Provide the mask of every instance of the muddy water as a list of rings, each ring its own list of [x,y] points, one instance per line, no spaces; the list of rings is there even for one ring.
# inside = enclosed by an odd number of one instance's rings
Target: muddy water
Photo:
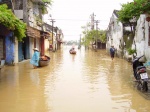
[[[70,47],[64,46],[62,49],[54,53],[54,52],[47,53],[51,58],[50,65],[42,68],[34,69],[32,67],[29,63],[29,61],[22,62],[15,66],[8,66],[2,69],[0,79],[0,112],[150,112],[150,102],[143,93],[140,92],[134,87],[131,64],[121,59],[116,58],[113,62],[104,50],[96,52],[90,50],[86,50],[83,48],[79,50],[77,48],[77,55],[72,55],[68,53]]]

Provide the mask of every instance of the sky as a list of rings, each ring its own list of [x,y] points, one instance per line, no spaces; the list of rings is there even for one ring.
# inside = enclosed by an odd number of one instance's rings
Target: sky
[[[131,2],[134,0],[53,0],[52,6],[48,9],[49,13],[48,14],[44,16],[44,20],[51,25],[50,19],[54,19],[55,20],[54,25],[55,26],[59,27],[63,32],[64,36],[64,42],[65,40],[69,41],[72,40],[77,41],[81,38],[80,37],[82,38],[83,34],[82,33],[83,29],[81,28],[82,26],[86,26],[86,24],[90,22],[90,15],[94,13],[95,17],[94,15],[95,20],[99,20],[98,28],[101,30],[106,30],[108,26],[110,18],[112,15],[114,9],[119,10],[121,9],[121,4],[124,3]],[[51,14],[51,18],[50,16]]]

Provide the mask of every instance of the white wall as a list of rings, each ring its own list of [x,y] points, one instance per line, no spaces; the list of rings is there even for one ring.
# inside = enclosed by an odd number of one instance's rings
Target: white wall
[[[37,47],[40,51],[40,38],[36,38],[36,49]]]
[[[16,37],[15,36],[15,41],[14,54],[14,64],[18,63],[19,62],[18,57],[18,41]]]
[[[144,45],[145,55],[148,61],[150,61],[150,46],[148,46],[149,34],[150,36],[149,31],[150,21],[149,24],[146,20],[145,22],[145,45],[144,43],[145,47]],[[146,16],[146,15],[145,14],[145,16]]]
[[[148,46],[148,42],[149,34],[148,22],[145,20],[146,16],[147,15],[143,14],[141,15],[140,16],[140,17],[137,22],[137,25],[134,39],[136,44],[137,56],[145,55],[148,60],[150,60],[150,46]],[[134,43],[133,46],[134,48]]]
[[[44,42],[45,46],[44,44],[45,49],[44,49],[46,53],[49,49],[49,44],[50,46],[48,39],[45,39]]]
[[[30,43],[29,47],[30,45],[29,49],[30,47],[30,57],[31,59],[34,52],[33,50],[34,46],[34,38],[29,38],[29,43],[30,41],[29,45]]]
[[[144,33],[144,29],[143,31],[145,20],[145,16],[143,15],[141,15],[137,22],[136,30],[134,39],[136,44],[137,56],[140,56],[144,54],[144,45],[145,47],[144,43],[145,45],[145,41],[144,37],[145,39]],[[133,46],[134,48],[134,43]]]
[[[119,21],[118,25],[116,22],[117,25],[114,27],[116,27],[116,31],[114,32],[113,32],[112,36],[113,40],[113,44],[116,49],[121,49],[119,48],[120,42],[121,38],[122,40],[123,34],[123,30],[122,25]]]
[[[117,18],[118,19],[114,14],[113,14],[111,18],[111,23],[114,23],[112,24],[111,25],[111,31],[110,29],[111,35],[110,36],[111,38],[109,38],[109,42],[108,40],[106,47],[107,45],[107,50],[109,46],[110,47],[111,45],[115,45],[114,46],[117,50],[117,54],[120,55],[121,51],[120,47],[118,46],[122,46],[121,43],[122,45],[121,41],[122,43],[123,33],[123,26],[121,22],[118,22]],[[112,38],[112,40],[110,39]]]

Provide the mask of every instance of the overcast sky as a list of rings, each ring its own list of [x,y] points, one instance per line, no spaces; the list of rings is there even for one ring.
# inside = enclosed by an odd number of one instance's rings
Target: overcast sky
[[[90,16],[93,12],[95,15],[95,20],[100,20],[100,22],[98,26],[99,29],[103,29],[103,30],[107,29],[108,24],[111,16],[114,9],[118,9],[117,10],[121,9],[121,5],[119,4],[130,2],[134,0],[53,0],[53,4],[52,5],[50,10],[49,8],[49,14],[53,15],[52,16],[52,19],[55,19],[56,23],[55,21],[54,26],[56,26],[63,30],[64,36],[64,40],[79,40],[80,36],[81,33],[82,35],[82,32],[81,26],[85,26],[86,24],[86,23],[90,22]],[[49,18],[50,19],[49,15],[46,15],[44,18],[47,22]],[[81,34],[81,38],[82,36]]]

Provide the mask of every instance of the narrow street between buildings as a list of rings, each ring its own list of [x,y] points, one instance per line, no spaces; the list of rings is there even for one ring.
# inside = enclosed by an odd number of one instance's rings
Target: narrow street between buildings
[[[106,50],[99,50],[96,52],[91,50],[87,50],[82,46],[80,50],[75,47],[77,54],[70,54],[69,50],[72,46],[65,46],[61,49],[56,52],[48,52],[47,55],[51,57],[50,63],[48,66],[35,69],[30,65],[29,60],[19,63],[14,66],[6,66],[1,70],[0,85],[0,111],[3,112],[150,112],[149,90],[146,94],[141,92],[135,87],[135,83],[133,81],[132,69],[132,65],[128,62],[122,59],[115,57],[113,62],[110,57],[106,52]]]

